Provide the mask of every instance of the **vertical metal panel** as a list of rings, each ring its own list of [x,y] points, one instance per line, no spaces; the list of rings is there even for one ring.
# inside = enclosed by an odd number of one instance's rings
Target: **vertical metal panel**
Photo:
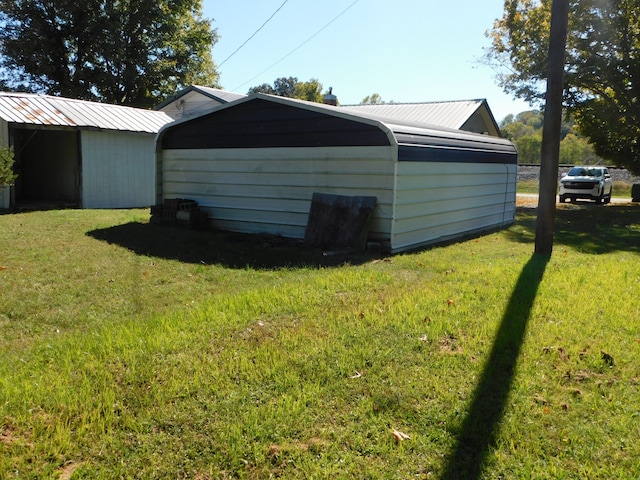
[[[154,136],[148,134],[101,131],[83,131],[82,136],[82,195],[84,208],[128,208],[147,207],[155,203],[155,177]]]

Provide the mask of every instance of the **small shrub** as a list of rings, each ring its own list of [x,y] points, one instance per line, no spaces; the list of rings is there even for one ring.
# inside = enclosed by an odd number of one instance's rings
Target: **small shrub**
[[[13,170],[14,158],[13,149],[9,147],[0,146],[0,186],[12,185],[17,177]]]

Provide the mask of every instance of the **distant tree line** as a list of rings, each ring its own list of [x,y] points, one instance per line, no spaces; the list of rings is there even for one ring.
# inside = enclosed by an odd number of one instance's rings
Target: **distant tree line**
[[[542,139],[543,113],[537,110],[532,110],[513,115],[509,115],[501,122],[500,126],[503,136],[513,142],[518,150],[519,163],[540,164]],[[587,165],[607,163],[596,154],[592,145],[587,138],[579,133],[574,123],[569,117],[565,116],[562,123],[560,150],[560,164],[583,164]]]
[[[299,81],[297,77],[280,77],[274,81],[273,85],[265,83],[251,88],[247,92],[248,94],[261,93],[309,101],[319,103],[323,103],[323,92],[322,94],[323,85],[316,79],[311,79],[307,82]]]

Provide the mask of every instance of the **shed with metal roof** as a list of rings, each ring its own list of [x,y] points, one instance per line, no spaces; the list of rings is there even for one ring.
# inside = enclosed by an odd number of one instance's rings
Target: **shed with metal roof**
[[[161,127],[173,120],[162,112],[36,94],[0,92],[0,143],[13,147],[16,161],[14,167],[18,177],[12,190],[11,205],[16,206],[44,202],[49,204],[87,208],[121,208],[144,207],[154,204],[155,195],[155,160],[154,155],[155,135]]]
[[[513,222],[515,215],[517,156],[515,147],[506,139],[420,124],[376,120],[341,108],[262,94],[256,94],[219,107],[204,115],[163,126],[157,137],[158,203],[174,198],[194,199],[208,214],[214,228],[240,232],[270,234],[302,239],[305,235],[313,193],[377,198],[369,230],[369,241],[380,242],[387,251],[398,252],[502,227]]]

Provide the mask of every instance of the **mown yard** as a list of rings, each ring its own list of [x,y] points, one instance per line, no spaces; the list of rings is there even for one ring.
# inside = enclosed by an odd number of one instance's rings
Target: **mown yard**
[[[559,206],[554,253],[549,259],[533,256],[535,208],[519,207],[516,223],[508,229],[466,241],[401,255],[327,255],[275,239],[150,226],[148,210],[63,210],[0,215],[0,478],[112,479],[117,478],[437,478],[448,479],[549,478],[640,478],[640,206],[634,203],[597,206],[584,203]]]

